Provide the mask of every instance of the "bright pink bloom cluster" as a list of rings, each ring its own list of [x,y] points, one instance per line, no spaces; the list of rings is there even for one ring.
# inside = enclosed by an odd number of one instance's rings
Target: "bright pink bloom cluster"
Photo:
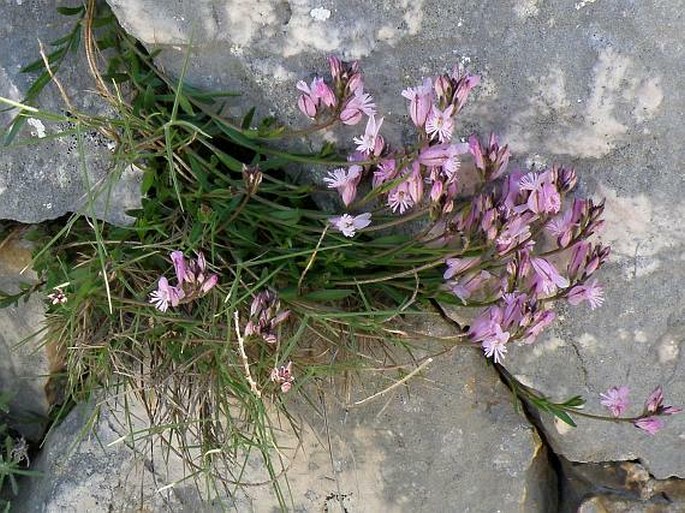
[[[297,82],[297,89],[302,92],[298,99],[298,108],[307,116],[313,119],[317,119],[327,116],[332,116],[347,125],[354,125],[360,122],[364,116],[372,116],[375,112],[375,105],[370,95],[364,91],[362,77],[358,62],[344,62],[336,57],[332,56],[328,58],[331,76],[330,83],[319,77],[315,77],[309,85],[303,81]]]
[[[487,356],[501,363],[510,342],[517,340],[530,343],[556,318],[549,305],[554,300],[564,298],[574,306],[586,301],[593,310],[603,303],[602,289],[591,275],[608,259],[609,249],[587,241],[602,223],[603,203],[569,197],[578,180],[574,170],[556,166],[537,171],[507,170],[511,152],[493,134],[485,141],[472,134],[465,143],[452,142],[456,118],[479,79],[459,68],[401,91],[408,102],[408,114],[417,131],[417,145],[407,148],[392,150],[380,134],[383,119],[361,111],[369,117],[364,134],[353,139],[357,150],[348,157],[349,166],[332,170],[324,180],[328,187],[338,191],[346,207],[354,208],[358,185],[364,177],[371,177],[371,184],[391,212],[402,215],[417,207],[427,207],[436,227],[432,234],[437,243],[457,250],[446,262],[445,287],[465,304],[480,304],[486,307],[473,321],[468,332],[471,341],[480,345]],[[358,65],[343,63],[332,57],[332,75],[336,97],[340,99],[351,92],[338,77],[350,75],[361,83]],[[370,223],[370,213],[357,215],[347,214],[330,219],[333,226],[349,238]],[[467,184],[460,176],[462,161],[471,160],[477,173],[476,184]]]
[[[254,335],[260,337],[268,343],[273,344],[279,340],[276,333],[278,325],[287,319],[291,311],[281,309],[280,301],[276,293],[270,290],[263,290],[255,295],[250,307],[250,319],[246,325],[244,333],[246,337]]]
[[[658,385],[651,393],[647,399],[641,415],[632,421],[633,425],[650,435],[654,435],[665,426],[665,421],[660,417],[673,415],[682,412],[682,408],[672,406],[663,404],[664,399],[662,387]],[[619,387],[611,387],[606,393],[600,394],[601,399],[600,403],[609,409],[614,417],[620,417],[628,407],[628,399],[629,389],[625,386]]]
[[[203,296],[218,283],[218,275],[208,272],[206,260],[201,252],[196,253],[197,259],[186,260],[182,252],[178,251],[173,251],[170,256],[173,264],[177,280],[177,285],[172,286],[164,275],[159,279],[158,288],[150,294],[150,301],[159,311],[166,312],[169,306],[176,307],[182,303],[187,303]]]

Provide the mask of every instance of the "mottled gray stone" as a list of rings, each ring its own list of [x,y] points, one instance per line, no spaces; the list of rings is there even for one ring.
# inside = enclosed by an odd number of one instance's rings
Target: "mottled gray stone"
[[[39,442],[46,426],[50,403],[47,390],[50,374],[56,363],[53,348],[46,346],[42,336],[45,320],[45,309],[42,298],[34,294],[25,303],[22,299],[16,304],[0,310],[0,391],[9,394],[9,424],[22,435],[32,441]],[[11,235],[0,244],[0,291],[9,294],[19,293],[21,284],[34,285],[38,278],[32,270],[21,271],[31,262],[31,244]]]
[[[112,155],[112,142],[97,132],[84,129],[81,145],[77,135],[60,133],[74,129],[72,124],[41,120],[39,115],[29,114],[30,118],[11,146],[0,148],[0,218],[32,223],[59,217],[69,212],[81,211],[116,224],[129,224],[134,220],[125,210],[140,208],[140,173],[130,168],[116,170]],[[38,73],[20,74],[21,68],[39,57],[39,39],[51,51],[48,43],[64,36],[71,30],[76,18],[61,16],[56,11],[56,6],[81,6],[80,1],[20,0],[3,0],[0,4],[0,17],[4,21],[0,26],[0,96],[21,102]],[[92,115],[113,114],[96,93],[81,49],[77,55],[70,54],[57,74],[76,109]],[[38,107],[48,112],[64,114],[68,109],[54,84],[49,84],[39,98]],[[16,112],[3,105],[0,114],[0,136]]]
[[[278,476],[290,510],[304,513],[335,512],[433,513],[438,512],[482,513],[507,512],[548,513],[556,509],[556,477],[548,464],[546,451],[535,431],[515,409],[509,393],[476,351],[466,348],[429,365],[424,375],[359,407],[351,404],[380,389],[368,382],[351,387],[351,396],[336,398],[332,387],[315,411],[293,396],[289,401],[290,412],[304,420],[299,440],[286,429],[278,431],[280,452],[273,454],[277,473],[283,465],[287,472]],[[190,480],[183,483],[184,467],[173,454],[158,448],[152,456],[145,441],[132,444],[126,436],[129,430],[145,429],[147,422],[133,418],[130,425],[119,410],[104,409],[94,425],[94,433],[79,441],[90,410],[79,409],[70,413],[65,422],[51,431],[35,467],[45,475],[24,484],[17,510],[29,513],[81,511],[92,513],[115,511],[164,511],[221,512],[217,503],[201,502]],[[237,490],[230,502],[223,497],[223,506],[239,513],[270,513],[281,511],[260,458],[254,454],[239,469],[242,483],[268,483],[260,486],[250,485]],[[142,411],[134,400],[128,406],[135,413]]]
[[[424,76],[450,68],[456,60],[465,63],[484,77],[456,132],[464,136],[474,129],[503,133],[522,163],[544,164],[560,160],[579,168],[582,193],[607,197],[607,226],[601,237],[614,246],[612,260],[600,277],[606,285],[606,305],[593,313],[583,307],[561,311],[563,318],[538,346],[509,351],[509,367],[529,383],[559,399],[580,393],[589,397],[588,409],[599,410],[597,395],[609,387],[625,383],[633,388],[633,413],[650,390],[660,382],[674,403],[681,403],[685,393],[680,347],[685,335],[682,219],[685,215],[685,183],[680,152],[685,135],[685,82],[680,66],[685,56],[685,21],[681,2],[610,2],[603,0],[515,0],[510,2],[424,1],[330,2],[264,0],[259,2],[205,1],[108,0],[125,27],[149,47],[163,49],[158,61],[172,74],[179,74],[189,41],[193,42],[187,80],[210,88],[238,90],[246,94],[244,101],[258,101],[263,113],[272,109],[286,120],[302,120],[294,110],[296,79],[325,70],[324,54],[337,53],[346,58],[362,58],[368,90],[376,96],[392,141],[397,141],[406,125],[406,108],[398,93]],[[655,477],[685,476],[685,452],[679,450],[685,431],[685,416],[670,419],[667,430],[652,439],[632,428],[581,420],[579,429],[567,432],[546,417],[542,420],[554,449],[574,461],[610,461],[640,458]]]

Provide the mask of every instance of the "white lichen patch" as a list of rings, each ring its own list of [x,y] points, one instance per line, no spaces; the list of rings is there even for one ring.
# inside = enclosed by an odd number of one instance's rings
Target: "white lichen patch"
[[[660,364],[664,364],[678,360],[680,346],[679,343],[673,335],[668,334],[662,337],[657,346],[657,353]]]
[[[648,75],[633,64],[631,59],[609,48],[601,49],[592,70],[588,97],[570,99],[567,92],[567,76],[558,65],[552,65],[546,73],[529,77],[533,92],[527,108],[513,116],[514,123],[508,137],[512,150],[521,153],[541,143],[549,153],[598,158],[609,153],[624,139],[630,128],[629,122],[641,124],[655,115],[663,99],[659,76]],[[546,119],[554,119],[554,126],[541,137],[530,130],[531,125]],[[632,116],[618,114],[621,108],[630,107]]]
[[[612,246],[612,259],[619,261],[631,260],[634,264],[636,274],[639,269],[642,275],[657,268],[654,257],[662,250],[679,246],[685,243],[685,234],[682,229],[682,221],[685,217],[685,203],[675,204],[670,201],[654,201],[643,194],[632,196],[619,196],[615,190],[601,184],[595,193],[606,200],[604,213],[605,225],[598,235],[599,240]]]
[[[578,10],[582,9],[583,8],[589,4],[592,4],[596,2],[596,0],[581,0],[581,1],[575,4],[575,9]]]
[[[318,21],[325,21],[329,19],[331,15],[331,11],[323,7],[319,7],[310,10],[310,17]]]
[[[634,334],[634,339],[636,342],[643,343],[647,342],[648,340],[647,334],[644,331],[640,330],[635,330],[633,336]]]
[[[46,137],[46,130],[45,126],[41,120],[34,118],[27,118],[27,122],[34,130],[31,131],[31,136],[35,137],[42,138]]]
[[[515,14],[520,18],[529,18],[537,16],[539,12],[538,0],[517,0],[513,8]]]
[[[555,351],[565,345],[564,340],[558,337],[551,337],[541,341],[535,342],[531,352],[534,357],[538,358],[546,353]]]
[[[598,347],[598,341],[596,337],[589,333],[584,333],[578,337],[578,342],[581,347],[587,352],[592,353],[596,351]]]

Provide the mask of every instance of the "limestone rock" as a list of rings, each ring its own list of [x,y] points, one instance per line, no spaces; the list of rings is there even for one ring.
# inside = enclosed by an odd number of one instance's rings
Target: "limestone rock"
[[[25,303],[22,299],[17,304],[0,310],[0,391],[9,394],[10,425],[27,438],[34,441],[40,441],[44,431],[50,404],[46,389],[49,383],[50,374],[58,365],[58,359],[55,351],[43,343],[41,333],[44,327],[45,317],[45,309],[42,297],[34,294]],[[31,261],[31,245],[19,237],[9,236],[0,246],[0,291],[7,294],[19,293],[21,284],[33,285],[37,280],[35,273],[30,270],[21,272]]]
[[[455,511],[475,513],[521,511],[528,513],[547,513],[556,509],[556,477],[547,462],[546,451],[535,431],[515,409],[509,393],[477,353],[467,348],[429,366],[424,378],[417,378],[406,388],[397,388],[366,405],[342,407],[331,394],[317,408],[319,415],[292,397],[292,411],[308,420],[299,440],[283,432],[279,440],[279,455],[288,474],[278,476],[291,512],[422,512]],[[130,429],[145,429],[146,423],[133,415],[131,425],[118,408],[104,408],[94,424],[94,433],[79,441],[90,411],[78,408],[51,432],[35,466],[44,476],[24,483],[17,507],[25,513],[83,511],[94,513],[113,511],[166,511],[208,512],[222,511],[216,503],[203,498],[184,477],[184,465],[172,454],[158,448],[150,455],[147,441],[132,443],[126,436]],[[223,506],[242,513],[268,513],[281,510],[269,484],[240,488],[230,500],[223,496]],[[249,457],[240,478],[245,483],[268,483],[268,475],[259,457]],[[362,399],[370,393],[363,387],[354,387],[352,400]],[[128,409],[140,412],[134,400]]]
[[[112,142],[98,132],[86,130],[79,139],[70,122],[52,122],[33,115],[9,147],[3,146],[0,152],[0,219],[11,219],[27,223],[57,218],[69,212],[81,211],[116,224],[129,224],[134,220],[125,210],[140,208],[140,173],[132,168],[116,169],[112,157]],[[76,1],[19,0],[0,3],[0,16],[4,21],[0,26],[0,96],[20,103],[39,73],[20,73],[21,68],[39,58],[39,39],[50,50],[48,43],[67,35],[75,22],[74,17],[62,16],[55,11],[57,6],[79,6],[83,3]],[[94,91],[81,50],[78,55],[69,55],[57,74],[76,109],[93,115],[102,114],[112,115]],[[69,110],[54,84],[49,84],[38,99],[38,107],[48,112],[63,114]],[[0,136],[17,110],[6,110],[4,103],[0,111]]]

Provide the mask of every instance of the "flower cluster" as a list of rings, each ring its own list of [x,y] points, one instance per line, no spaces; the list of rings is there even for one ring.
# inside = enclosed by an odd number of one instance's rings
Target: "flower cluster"
[[[550,305],[553,300],[565,299],[574,306],[586,301],[593,310],[603,303],[602,289],[591,275],[608,259],[609,249],[588,240],[602,224],[603,203],[569,197],[577,182],[575,170],[556,166],[536,171],[508,170],[511,151],[492,134],[485,142],[473,134],[465,142],[453,142],[455,118],[463,108],[470,93],[479,83],[479,77],[455,68],[452,72],[425,79],[421,84],[401,91],[407,100],[409,116],[418,133],[415,146],[392,150],[380,133],[384,118],[377,118],[375,112],[360,110],[357,117],[368,115],[365,133],[353,139],[357,150],[348,157],[349,166],[332,170],[324,180],[328,188],[337,190],[346,207],[354,208],[358,185],[364,177],[370,178],[372,189],[392,213],[403,215],[413,209],[425,208],[436,225],[432,233],[433,243],[456,250],[446,261],[444,288],[465,304],[484,306],[467,331],[471,341],[481,346],[486,356],[501,362],[510,342],[517,340],[530,344],[556,317]],[[341,81],[340,76],[354,76],[354,83],[361,82],[358,63],[343,63],[332,57],[333,87],[324,88],[325,80],[317,78],[307,90],[318,90],[319,105],[336,105],[350,94]],[[329,219],[332,227],[351,238],[371,224],[371,213],[345,214]],[[468,160],[478,176],[470,182],[462,177],[461,166]]]
[[[218,283],[218,275],[208,272],[206,260],[201,252],[196,253],[196,259],[187,260],[181,251],[174,251],[169,254],[174,267],[177,280],[177,284],[173,287],[165,276],[160,277],[157,290],[150,293],[150,301],[159,311],[166,312],[169,306],[176,307],[182,303],[188,303],[203,296]]]
[[[642,412],[640,416],[630,419],[634,426],[651,435],[655,434],[664,427],[665,423],[661,417],[673,415],[681,412],[682,408],[672,406],[663,404],[664,399],[662,387],[658,386],[649,396],[646,401]],[[600,403],[608,409],[614,417],[619,417],[624,413],[628,406],[629,402],[628,398],[629,390],[625,385],[620,387],[612,387],[606,393],[600,394],[601,399]]]
[[[587,240],[601,225],[602,204],[596,204],[591,200],[566,197],[576,184],[575,171],[561,167],[553,167],[541,172],[513,172],[493,182],[472,197],[472,201],[459,209],[446,225],[447,243],[457,235],[468,243],[460,255],[446,260],[445,285],[462,303],[490,304],[472,323],[468,333],[471,340],[481,345],[486,355],[499,363],[506,352],[507,344],[514,339],[531,344],[540,332],[554,320],[555,314],[549,306],[552,301],[565,298],[572,306],[586,301],[593,310],[603,303],[602,289],[591,276],[608,258],[609,248]],[[479,163],[479,145],[471,144],[474,160],[485,176],[496,177],[501,175],[496,141],[492,138],[488,155],[495,155],[494,159],[486,157]],[[468,256],[468,245],[482,248],[479,256]],[[482,255],[491,255],[487,261]]]
[[[253,299],[250,310],[250,319],[246,325],[244,333],[246,337],[253,335],[259,336],[267,342],[274,345],[278,340],[276,329],[280,323],[286,320],[290,314],[290,310],[282,310],[280,302],[276,293],[270,290],[265,290],[258,293]]]
[[[331,76],[331,80],[327,83],[322,77],[315,77],[309,85],[303,81],[297,82],[297,89],[302,93],[297,100],[298,108],[308,117],[317,120],[329,116],[347,125],[354,125],[360,122],[364,115],[371,116],[375,113],[375,105],[370,95],[364,92],[363,80],[360,68],[356,61],[350,63],[342,61],[336,57],[332,56],[328,59]]]

